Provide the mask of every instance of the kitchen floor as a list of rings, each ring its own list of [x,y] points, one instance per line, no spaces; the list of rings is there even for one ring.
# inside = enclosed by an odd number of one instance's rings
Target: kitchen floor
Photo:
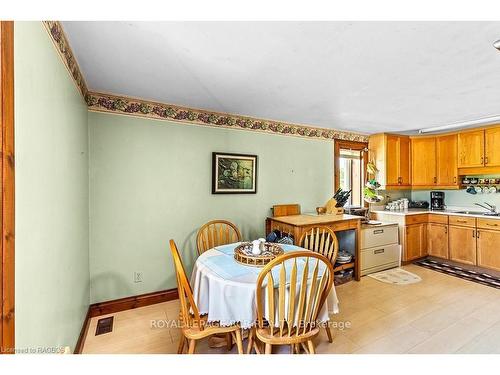
[[[316,340],[316,353],[426,353],[430,354],[447,353],[500,353],[500,290],[446,275],[414,265],[409,265],[402,268],[421,276],[422,282],[409,285],[393,285],[380,282],[365,276],[360,282],[351,282],[337,287],[341,313],[333,316],[331,321],[339,326],[334,331],[334,342],[330,345],[323,330]],[[167,319],[177,319],[179,310],[177,300],[113,314],[113,332],[95,336],[97,320],[106,316],[92,318],[82,353],[176,353],[179,337],[179,329],[160,327]],[[196,353],[226,353],[225,348],[210,349],[206,339],[197,343]],[[288,353],[288,347],[281,347],[278,352]],[[158,327],[151,327],[153,320]],[[349,328],[339,329],[349,324]]]

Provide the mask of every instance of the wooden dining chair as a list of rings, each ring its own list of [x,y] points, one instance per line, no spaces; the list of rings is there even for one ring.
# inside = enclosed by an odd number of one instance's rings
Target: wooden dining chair
[[[241,234],[236,225],[228,221],[222,220],[213,220],[203,225],[198,232],[197,237],[197,246],[198,254],[200,255],[204,252],[214,247],[241,241]]]
[[[299,246],[323,255],[334,265],[338,254],[339,246],[337,237],[331,229],[325,226],[315,226],[303,233],[299,241]],[[332,344],[333,340],[332,333],[330,327],[326,324],[325,329],[328,337],[328,341]]]
[[[179,319],[181,327],[181,335],[178,350],[178,354],[182,354],[184,350],[185,339],[188,341],[188,353],[192,355],[195,351],[196,341],[216,334],[230,334],[237,346],[238,354],[243,354],[243,347],[240,326],[236,324],[229,326],[221,326],[213,322],[207,323],[207,316],[201,316],[194,300],[193,293],[189,282],[177,247],[174,240],[170,239],[170,247],[175,267],[180,305],[180,310]]]
[[[315,354],[313,339],[318,335],[320,323],[316,320],[332,286],[333,280],[333,267],[327,258],[320,254],[308,251],[294,251],[276,258],[263,268],[258,277],[256,285],[257,325],[250,333],[248,346],[252,348],[256,339],[265,344],[265,354],[271,354],[273,345],[290,345],[292,352],[299,353],[302,346],[306,353]],[[278,280],[274,280],[272,269],[278,270],[274,275],[279,275]],[[268,314],[266,318],[264,313],[266,306]],[[289,268],[285,268],[286,261]]]

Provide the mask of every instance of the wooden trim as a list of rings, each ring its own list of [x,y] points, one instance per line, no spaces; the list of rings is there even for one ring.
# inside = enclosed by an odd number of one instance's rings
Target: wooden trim
[[[14,305],[15,301],[14,286],[15,277],[14,256],[14,248],[15,236],[14,227],[15,223],[14,217],[14,110],[14,21],[0,21],[0,98],[0,110],[2,157],[0,172],[1,176],[1,198],[2,202],[1,215],[2,234],[0,250],[1,260],[1,330],[0,353],[14,353],[15,343],[14,319],[15,313]]]
[[[83,349],[84,344],[88,331],[90,325],[91,315],[91,310],[89,305],[85,319],[83,323],[81,331],[78,339],[73,353],[76,354],[81,354]]]
[[[477,175],[490,174],[500,174],[500,167],[491,166],[491,167],[487,166],[483,166],[481,167],[471,167],[459,168],[458,171],[458,175],[461,176]]]
[[[93,317],[110,314],[118,312],[137,308],[178,299],[178,293],[177,288],[154,292],[128,297],[119,299],[97,303],[90,305],[89,309],[91,318]]]

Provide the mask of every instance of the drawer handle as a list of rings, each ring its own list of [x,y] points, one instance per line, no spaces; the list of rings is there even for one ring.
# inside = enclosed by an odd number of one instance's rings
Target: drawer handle
[[[458,223],[467,223],[467,221],[465,220],[457,220]]]
[[[493,224],[489,223],[486,223],[486,225],[491,226],[495,226],[495,227],[499,225],[497,223]]]
[[[379,250],[375,250],[374,253],[375,254],[380,254],[385,252],[385,249],[377,249]]]
[[[380,230],[375,230],[374,229],[373,234],[380,234],[384,232],[384,230],[382,229],[378,229]]]

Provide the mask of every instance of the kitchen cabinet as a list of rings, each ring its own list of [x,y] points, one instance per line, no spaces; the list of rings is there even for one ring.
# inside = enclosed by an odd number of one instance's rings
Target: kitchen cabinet
[[[424,256],[427,254],[426,233],[426,224],[417,224],[407,225],[405,228],[405,248],[404,261],[410,261]]]
[[[485,134],[485,153],[484,164],[489,167],[500,166],[500,127],[495,127],[493,128],[488,128],[484,130]]]
[[[429,255],[441,258],[447,259],[449,258],[448,249],[448,225],[442,224],[429,223],[427,226],[427,251]]]
[[[473,265],[476,265],[476,229],[472,227],[449,225],[448,231],[449,255],[449,259],[455,261]]]
[[[437,186],[458,186],[458,150],[457,146],[458,138],[457,134],[450,134],[452,135],[436,136],[436,182]]]
[[[435,185],[437,181],[436,164],[437,161],[436,156],[436,137],[419,137],[411,139],[412,165],[412,186],[428,186]]]
[[[410,145],[410,140],[408,136],[396,135],[382,133],[370,136],[369,143],[369,160],[374,162],[378,170],[377,177],[380,184],[384,187],[396,189],[403,188],[407,188],[411,187],[411,168]]]
[[[477,265],[479,266],[493,269],[500,272],[500,248],[498,245],[500,242],[500,231],[493,230],[489,230],[477,229]]]
[[[484,134],[484,129],[479,130],[465,131],[458,133],[458,168],[471,167],[482,167],[484,164],[484,143],[485,139]]]

